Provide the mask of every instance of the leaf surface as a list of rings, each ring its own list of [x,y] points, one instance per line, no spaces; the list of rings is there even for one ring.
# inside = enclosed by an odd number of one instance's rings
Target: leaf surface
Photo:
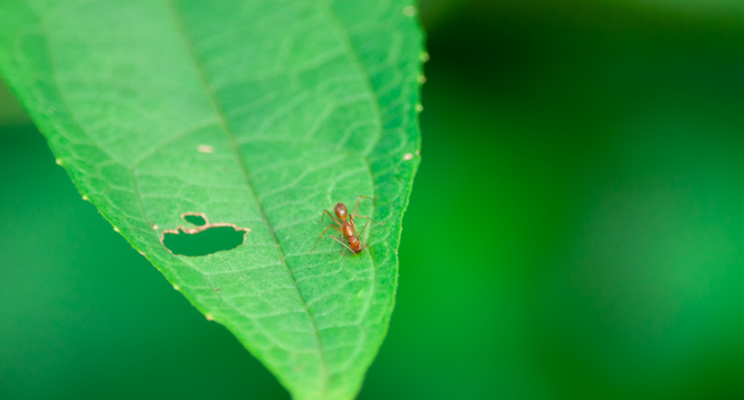
[[[355,396],[388,328],[397,282],[397,255],[402,219],[419,159],[418,100],[422,34],[408,4],[399,0],[288,1],[159,1],[5,0],[0,3],[0,71],[46,138],[55,154],[81,192],[137,250],[143,253],[206,317],[225,325],[249,350],[271,370],[296,399],[349,399]],[[197,229],[183,219],[183,214],[204,215],[208,221],[250,230],[241,246],[199,257],[174,255],[160,243],[164,230]],[[365,237],[370,248],[361,254],[341,256],[341,246],[326,236],[313,253],[307,254],[326,225],[318,223],[322,211],[341,201],[352,207],[359,195],[374,197],[374,202],[362,200],[359,214],[371,216],[385,225],[371,225]]]

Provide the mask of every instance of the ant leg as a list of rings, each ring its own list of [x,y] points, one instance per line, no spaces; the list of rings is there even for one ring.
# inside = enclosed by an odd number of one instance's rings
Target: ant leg
[[[320,223],[322,222],[325,215],[326,214],[328,214],[336,224],[341,225],[341,222],[336,219],[328,210],[324,210],[322,214],[321,219],[318,223]]]
[[[369,225],[369,220],[365,225],[364,227],[359,234],[358,238],[362,246],[362,248],[369,248],[365,242],[364,233]]]
[[[363,236],[365,231],[369,225],[369,220],[364,226],[362,230],[359,233],[359,238],[362,239],[365,237]]]
[[[355,228],[356,228],[356,226],[353,221],[353,218],[356,217],[364,218],[368,220],[373,222],[378,225],[386,225],[383,223],[381,223],[374,220],[368,217],[357,214],[359,203],[362,197],[363,198],[364,198],[374,201],[373,199],[367,196],[358,196],[354,211],[351,215],[350,218]]]
[[[378,225],[384,226],[385,224],[386,223],[381,223],[370,218],[366,216],[354,214],[352,214],[352,217],[355,217],[367,219],[369,221],[373,222]]]
[[[332,224],[329,224],[320,236],[311,250],[306,253],[307,254],[311,253],[315,248],[319,242],[328,230],[328,229],[332,227],[338,231],[341,232],[339,228]]]
[[[345,255],[346,246],[338,239],[334,237],[332,237],[333,239],[342,244],[342,253],[341,257],[343,258]],[[344,237],[343,232],[341,238],[343,238]]]
[[[358,196],[355,208],[353,214],[356,214],[357,212],[359,203],[361,198],[365,198],[370,200],[374,200],[373,199],[367,196]]]
[[[348,248],[353,254],[353,250],[343,241],[340,238],[333,236],[330,237],[339,243],[346,248]],[[345,252],[345,248],[343,251]],[[342,253],[342,255],[344,254],[346,253]]]

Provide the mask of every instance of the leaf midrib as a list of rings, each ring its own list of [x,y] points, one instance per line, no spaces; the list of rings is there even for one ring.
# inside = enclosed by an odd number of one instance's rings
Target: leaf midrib
[[[164,0],[178,29],[178,33],[199,75],[200,84],[214,110],[218,116],[220,124],[227,138],[236,157],[248,187],[258,207],[263,220],[268,229],[275,244],[281,261],[287,271],[305,311],[311,322],[318,346],[323,374],[323,397],[326,397],[328,382],[328,369],[323,350],[319,332],[315,319],[309,311],[307,303],[300,291],[295,278],[286,261],[284,253],[277,239],[274,228],[270,223],[262,205],[257,196],[255,188],[235,138],[235,134],[227,119],[222,106],[210,85],[206,71],[203,64],[198,57],[192,41],[185,28],[180,14],[171,0]],[[221,298],[218,292],[217,296]]]

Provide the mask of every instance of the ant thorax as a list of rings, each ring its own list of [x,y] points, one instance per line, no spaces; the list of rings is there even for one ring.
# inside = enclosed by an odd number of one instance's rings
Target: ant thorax
[[[344,222],[341,227],[342,232],[347,238],[353,236],[354,236],[354,228],[352,224],[348,222]]]

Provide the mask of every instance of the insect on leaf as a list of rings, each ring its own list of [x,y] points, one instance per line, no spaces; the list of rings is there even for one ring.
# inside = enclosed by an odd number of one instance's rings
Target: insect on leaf
[[[5,0],[0,3],[0,72],[47,139],[58,161],[65,168],[85,199],[89,199],[112,225],[209,319],[225,325],[279,380],[296,399],[349,399],[355,396],[388,328],[397,282],[397,255],[402,219],[419,159],[420,142],[417,115],[423,37],[412,5],[399,0],[175,1],[130,0]],[[328,222],[318,224],[322,211],[341,201],[352,207],[360,194],[375,200],[362,200],[359,212],[385,224],[371,225],[363,239],[369,247],[355,257],[327,236],[312,253],[307,254]],[[190,245],[173,253],[163,245],[184,238],[199,242],[200,234],[220,243],[202,253]],[[226,236],[205,235],[213,228]]]

